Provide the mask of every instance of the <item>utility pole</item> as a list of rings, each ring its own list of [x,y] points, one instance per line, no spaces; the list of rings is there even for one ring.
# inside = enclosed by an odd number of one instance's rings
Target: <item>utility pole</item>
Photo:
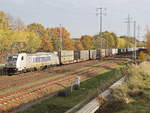
[[[106,11],[104,14],[103,11],[107,9],[105,8],[99,7],[101,8],[96,8],[96,15],[99,15],[100,17],[100,21],[99,28],[100,30],[99,33],[101,39],[102,38],[101,35],[102,37],[102,33],[103,19],[103,15],[106,15]],[[103,45],[102,40],[102,39],[101,40],[101,50],[103,47],[102,43]]]
[[[132,19],[128,13],[128,18],[125,19],[128,20],[124,22],[127,23],[127,36],[130,37],[130,24],[132,23]]]
[[[141,39],[140,38],[140,25],[138,25],[137,30],[137,38]]]
[[[62,27],[60,23],[60,51],[62,51]]]
[[[132,22],[134,23],[134,40],[135,38],[134,43],[134,51],[135,51],[134,55],[134,59],[136,62],[136,21]]]

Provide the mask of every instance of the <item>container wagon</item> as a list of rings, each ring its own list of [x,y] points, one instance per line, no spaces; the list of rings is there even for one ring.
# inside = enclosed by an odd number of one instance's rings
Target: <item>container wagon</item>
[[[112,56],[113,54],[112,53],[112,49],[108,49],[108,56]]]
[[[106,50],[105,49],[101,49],[100,51],[101,57],[102,58],[106,56]]]
[[[74,62],[74,51],[72,50],[61,50],[63,51],[59,51],[58,53],[60,64],[69,64]]]
[[[89,58],[90,53],[89,55],[89,50],[81,50],[80,53],[80,60],[83,61],[89,60],[90,56]]]
[[[97,50],[89,50],[90,56],[91,61],[92,60],[97,59]]]
[[[109,55],[109,49],[105,49],[105,57],[108,57]]]

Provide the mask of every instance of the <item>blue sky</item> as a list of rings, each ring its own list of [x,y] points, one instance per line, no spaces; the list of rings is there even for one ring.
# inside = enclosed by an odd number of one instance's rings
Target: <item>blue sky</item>
[[[150,16],[149,14],[150,10],[149,3],[150,5],[150,0],[0,0],[0,10],[2,10],[6,12],[15,17],[18,17],[22,19],[25,24],[29,24],[33,22],[41,23],[42,24],[46,27],[56,27],[60,25],[58,24],[61,24],[65,27],[71,32],[71,36],[74,38],[79,37],[84,34],[88,34],[93,35],[98,33],[99,31],[99,19],[97,15],[96,17],[96,8],[99,7],[103,7],[107,8],[107,16],[104,16],[103,20],[103,31],[106,30],[113,32],[114,32],[119,35],[123,35],[126,34],[127,30],[126,29],[125,18],[127,18],[128,14],[132,15],[133,20],[135,19],[140,26],[141,31],[140,35],[143,36],[145,31],[146,25],[149,25],[149,20]],[[133,32],[133,27],[132,30]]]

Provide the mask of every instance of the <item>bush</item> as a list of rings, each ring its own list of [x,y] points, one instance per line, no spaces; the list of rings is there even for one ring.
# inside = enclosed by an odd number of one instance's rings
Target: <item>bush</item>
[[[67,88],[66,88],[58,92],[58,96],[66,97],[71,95],[71,88],[69,87]]]
[[[148,56],[146,56],[146,54],[142,51],[141,51],[138,58],[139,60],[144,61],[148,60]]]

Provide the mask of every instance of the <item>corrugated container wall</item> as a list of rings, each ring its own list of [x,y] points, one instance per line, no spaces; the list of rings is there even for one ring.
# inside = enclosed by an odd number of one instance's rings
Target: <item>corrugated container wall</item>
[[[75,62],[74,61],[74,51],[70,50],[63,50],[57,53],[59,53],[58,56],[59,54],[60,63],[63,64],[67,64]]]
[[[97,59],[97,51],[95,50],[90,50],[90,59]]]
[[[89,50],[81,50],[80,53],[80,60],[82,61],[89,60]]]
[[[106,50],[105,49],[101,49],[100,51],[101,57],[105,57],[106,55]]]

